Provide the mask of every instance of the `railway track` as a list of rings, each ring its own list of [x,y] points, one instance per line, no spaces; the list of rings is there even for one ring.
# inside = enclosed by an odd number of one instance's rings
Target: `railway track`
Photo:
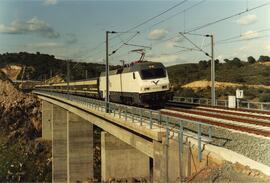
[[[161,110],[161,113],[164,114],[184,119],[196,121],[209,124],[220,127],[250,134],[253,134],[266,137],[270,137],[270,112],[263,111],[245,110],[240,110],[236,109],[232,110],[227,108],[199,106],[187,104],[177,103],[172,103],[170,102],[165,108]]]
[[[184,108],[194,108],[196,107],[198,109],[210,109],[219,111],[227,111],[225,110],[232,112],[239,113],[243,113],[243,112],[252,114],[257,115],[265,115],[270,116],[270,111],[264,111],[248,109],[238,108],[237,109],[229,108],[218,106],[213,107],[211,106],[201,105],[185,103],[177,102],[168,102],[167,104],[168,106],[172,106]]]

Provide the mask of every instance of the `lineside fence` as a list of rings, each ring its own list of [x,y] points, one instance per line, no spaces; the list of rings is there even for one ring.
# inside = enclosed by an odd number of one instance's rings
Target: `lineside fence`
[[[189,137],[193,138],[197,140],[198,148],[198,160],[202,160],[202,142],[207,143],[212,142],[212,131],[213,127],[212,125],[195,121],[187,120],[167,115],[162,114],[159,110],[154,110],[148,109],[125,105],[114,103],[109,103],[109,111],[108,115],[117,119],[121,119],[127,122],[136,123],[141,126],[151,129],[159,127],[160,128],[166,129],[166,144],[169,145],[169,141],[176,133],[179,139],[175,139],[179,142],[179,152],[183,153],[184,137]],[[94,99],[81,96],[77,96],[69,94],[59,93],[39,90],[35,90],[33,93],[49,97],[67,102],[67,100],[74,105],[81,108],[85,110],[88,109],[94,110],[106,113],[106,105],[105,101],[99,100]]]
[[[237,103],[238,108],[247,109],[257,110],[261,110],[270,111],[270,102],[254,102],[238,100]],[[184,97],[183,97],[174,97],[173,100],[173,102],[178,102],[192,104],[203,105],[210,106],[211,104],[211,99],[203,98]],[[228,107],[228,100],[216,100],[216,106],[224,107]]]

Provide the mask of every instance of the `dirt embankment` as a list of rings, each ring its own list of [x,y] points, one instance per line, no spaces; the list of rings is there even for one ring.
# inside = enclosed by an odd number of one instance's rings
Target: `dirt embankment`
[[[265,66],[270,66],[270,61],[266,61],[268,62],[256,62],[256,64],[267,65]]]
[[[0,182],[35,182],[40,181],[42,182],[50,180],[51,176],[51,168],[50,164],[51,152],[51,146],[49,142],[37,140],[41,135],[41,116],[40,103],[36,97],[30,94],[25,94],[18,90],[4,73],[0,71]]]
[[[0,77],[0,109],[1,115],[0,122],[2,130],[6,131],[11,132],[19,128],[24,127],[24,129],[28,131],[30,130],[32,134],[27,134],[28,137],[32,136],[36,136],[41,133],[41,119],[40,106],[37,98],[29,94],[25,94],[19,91],[7,77],[2,73]]]
[[[6,74],[9,79],[13,80],[17,80],[20,73],[21,73],[22,69],[22,67],[17,65],[6,65],[6,66],[0,69],[0,70]]]
[[[58,83],[65,82],[64,78],[62,76],[58,75],[55,76],[45,81],[45,84],[49,84]]]
[[[234,87],[234,88],[246,86],[247,87],[258,89],[260,88],[265,89],[270,89],[270,86],[262,85],[245,85],[237,83],[223,82],[217,82],[216,80],[215,85],[215,87],[221,89],[223,89],[229,87]],[[201,81],[196,81],[186,84],[181,87],[185,88],[189,88],[195,90],[205,89],[209,87],[211,87],[211,81],[203,80],[199,80]]]

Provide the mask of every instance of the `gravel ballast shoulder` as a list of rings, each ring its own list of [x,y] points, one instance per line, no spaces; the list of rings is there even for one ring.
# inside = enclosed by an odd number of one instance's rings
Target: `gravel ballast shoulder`
[[[243,155],[258,162],[262,163],[268,166],[270,166],[270,139],[265,137],[261,137],[249,134],[244,133],[240,133],[236,131],[230,130],[224,128],[218,127],[213,127],[212,130],[212,136],[213,142],[212,140],[211,144],[214,145],[228,149]],[[197,131],[197,126],[191,124],[187,124],[186,127],[189,129]],[[208,128],[204,127],[202,127],[202,133],[206,135],[207,133],[208,135]]]

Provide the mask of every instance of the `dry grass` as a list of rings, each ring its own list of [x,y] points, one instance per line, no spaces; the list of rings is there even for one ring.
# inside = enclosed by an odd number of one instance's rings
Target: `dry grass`
[[[246,85],[237,83],[223,82],[216,82],[215,84],[216,88],[222,89],[230,87],[234,87],[235,88],[239,87],[243,87],[243,86],[257,89],[261,88],[262,89],[270,89],[270,86],[264,85]],[[196,81],[186,84],[181,87],[186,88],[187,88],[195,90],[205,89],[206,88],[211,87],[211,81],[203,80],[199,80],[201,81]]]

